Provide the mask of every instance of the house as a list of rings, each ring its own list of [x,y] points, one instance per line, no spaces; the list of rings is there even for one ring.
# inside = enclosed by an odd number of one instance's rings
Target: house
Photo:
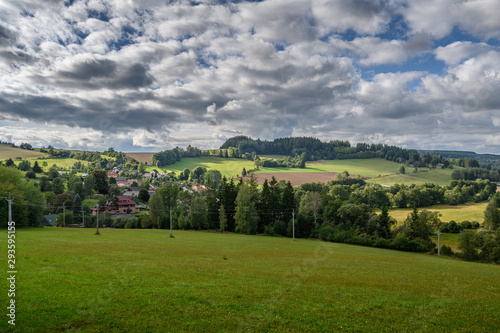
[[[151,178],[151,173],[148,172],[143,174],[143,178]]]
[[[126,177],[115,177],[115,178],[117,182],[122,181],[126,181],[127,180]]]
[[[109,178],[114,177],[112,178],[117,178],[118,176],[118,174],[116,173],[110,173],[106,176]]]
[[[104,209],[100,209],[99,212],[100,215],[104,215],[107,211],[114,215],[119,214],[134,214],[139,212],[139,210],[136,206],[136,203],[130,199],[126,196],[117,196],[115,200],[107,202]],[[97,207],[92,208],[92,215],[97,215]]]
[[[41,226],[46,227],[44,226],[49,226],[53,227],[57,226],[57,214],[53,214],[49,215],[44,215],[41,221]]]
[[[159,173],[158,170],[154,169],[150,171],[151,178],[155,178],[158,177]]]
[[[129,197],[137,197],[139,193],[140,189],[139,187],[132,187],[128,189],[130,190],[125,191],[123,195]]]
[[[132,186],[133,183],[136,182],[138,183],[138,180],[134,179],[131,179],[122,181],[117,179],[117,185],[120,187],[128,187]],[[121,178],[120,176],[119,178]]]
[[[139,212],[139,211],[136,207],[136,203],[127,197],[125,196],[117,196],[118,202],[117,201],[118,208],[116,213],[114,214],[133,214]],[[116,210],[116,207],[113,207],[113,202],[108,202],[107,204],[107,208],[109,203],[113,210],[111,212],[113,213],[114,210]]]

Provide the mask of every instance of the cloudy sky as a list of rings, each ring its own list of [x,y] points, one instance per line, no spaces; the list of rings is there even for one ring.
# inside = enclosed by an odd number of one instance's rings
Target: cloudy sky
[[[291,136],[313,136],[325,140],[341,139],[356,142],[379,142],[411,148],[467,150],[500,154],[500,0],[272,0],[262,1],[198,0],[0,0],[0,140],[42,146],[96,150],[111,147],[125,151],[157,151],[190,144],[203,148],[216,148],[227,138],[241,134],[263,139]]]

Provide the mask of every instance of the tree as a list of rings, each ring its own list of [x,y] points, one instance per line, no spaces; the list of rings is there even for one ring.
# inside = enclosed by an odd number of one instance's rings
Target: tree
[[[143,202],[148,202],[150,198],[150,195],[147,189],[141,188],[138,195],[138,199]]]
[[[64,185],[63,181],[61,177],[56,177],[52,182],[51,188],[52,186],[52,191],[56,194],[62,194],[64,191]]]
[[[153,225],[157,226],[161,218],[165,215],[169,214],[170,206],[174,210],[176,209],[177,201],[179,194],[179,187],[171,184],[167,184],[157,189],[157,190],[151,197],[149,202],[151,211],[150,210],[150,214]]]
[[[94,179],[95,185],[95,190],[96,190],[101,194],[107,194],[108,192],[109,185],[108,183],[107,174],[106,170],[99,169],[95,169],[91,174]]]
[[[38,173],[42,173],[43,171],[41,167],[39,166],[38,161],[35,161],[35,163],[32,169],[33,172]]]
[[[402,166],[400,166],[399,171],[400,174],[405,174],[405,168],[402,164]]]
[[[485,210],[484,215],[484,227],[489,229],[490,231],[494,230],[499,226],[500,222],[500,213],[497,205],[496,200],[491,200],[488,204]]]
[[[255,202],[252,201],[252,190],[250,186],[246,183],[242,183],[239,188],[235,204],[236,204],[236,212],[235,216],[236,232],[240,232],[248,234],[254,234],[257,230],[258,217],[257,212],[255,208]]]
[[[294,191],[290,181],[288,181],[283,191],[281,210],[281,215],[286,224],[287,223],[292,219],[292,214],[294,210],[296,213],[296,204],[294,195]]]
[[[22,171],[30,171],[32,170],[31,165],[29,161],[25,160],[26,161],[21,161],[18,166],[18,169]]]
[[[438,226],[441,222],[439,218],[440,214],[438,212],[434,212],[423,210],[419,213],[417,208],[414,208],[412,212],[408,216],[405,220],[404,224],[406,228],[406,235],[410,240],[419,238],[423,239],[428,240],[430,235],[436,230]]]
[[[95,187],[95,180],[93,176],[91,175],[89,175],[85,178],[84,183],[84,193],[87,197],[88,196],[92,195]]]
[[[9,158],[6,162],[6,167],[10,167],[15,166],[15,164],[13,160],[11,159],[13,158]]]
[[[108,182],[110,185],[113,184],[117,184],[116,179],[113,177],[109,177]]]
[[[77,193],[74,198],[73,201],[73,215],[74,215],[76,219],[79,219],[81,217],[82,205],[82,200],[79,194]]]
[[[314,219],[314,225],[316,228],[317,220],[317,215],[322,204],[321,196],[319,192],[314,192],[308,191],[302,198],[300,204],[300,212],[306,214],[310,213],[312,212]]]
[[[224,232],[227,227],[227,219],[224,207],[222,204],[220,207],[219,215],[219,219],[220,231],[223,232]]]
[[[245,168],[243,168],[242,173],[242,177],[245,177],[247,174],[247,172]]]
[[[190,224],[192,228],[200,230],[206,227],[207,219],[207,207],[205,199],[200,195],[194,195],[191,201],[188,218]]]

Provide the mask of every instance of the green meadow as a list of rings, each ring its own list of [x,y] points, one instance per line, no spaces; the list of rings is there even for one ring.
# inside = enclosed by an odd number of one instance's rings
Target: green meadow
[[[0,161],[8,160],[9,158],[16,159],[17,157],[21,157],[23,159],[36,159],[36,158],[49,156],[48,154],[35,150],[29,150],[17,148],[12,147],[11,145],[1,144],[0,145]]]
[[[236,177],[237,175],[241,175],[243,168],[247,169],[247,170],[255,168],[254,162],[245,159],[210,157],[200,157],[196,158],[184,158],[180,161],[161,169],[167,172],[174,172],[178,175],[186,169],[192,170],[199,166],[207,168],[209,170],[211,169],[220,171],[223,176],[230,177]],[[145,170],[149,171],[157,168],[153,166],[146,166]]]
[[[475,221],[482,223],[484,219],[484,212],[488,203],[467,203],[467,204],[452,206],[454,205],[438,205],[422,208],[431,211],[437,211],[442,214],[441,219],[442,222],[448,222],[452,220],[456,222],[469,221]],[[389,215],[396,219],[401,224],[411,212],[413,208],[394,208],[389,211]]]
[[[454,170],[448,169],[432,169],[434,170],[422,169],[426,171],[420,171],[414,174],[412,168],[406,168],[406,174],[396,174],[374,178],[370,179],[369,182],[381,184],[386,185],[393,185],[397,183],[414,184],[419,185],[427,183],[433,183],[438,185],[443,186],[449,185],[452,180],[451,175]]]
[[[168,230],[101,229],[101,236],[94,235],[94,229],[45,228],[18,230],[16,234],[16,332],[194,332],[274,331],[291,332],[321,331],[335,332],[493,332],[499,330],[500,268],[495,265],[481,264],[434,256],[300,239],[294,242],[288,238],[186,231],[174,231],[175,238],[169,238]],[[0,330],[9,331],[6,317],[0,325]],[[2,237],[2,248],[6,248],[6,237]],[[8,289],[4,278],[4,291]],[[4,310],[8,300],[4,297]]]

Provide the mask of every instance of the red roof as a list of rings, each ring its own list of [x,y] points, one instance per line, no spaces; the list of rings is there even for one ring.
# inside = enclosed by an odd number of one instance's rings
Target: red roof
[[[115,173],[110,173],[112,174],[108,174],[108,178],[112,178],[111,177],[115,178],[119,176],[119,174]]]
[[[123,206],[136,205],[136,203],[128,198],[127,196],[117,196],[119,206]]]

